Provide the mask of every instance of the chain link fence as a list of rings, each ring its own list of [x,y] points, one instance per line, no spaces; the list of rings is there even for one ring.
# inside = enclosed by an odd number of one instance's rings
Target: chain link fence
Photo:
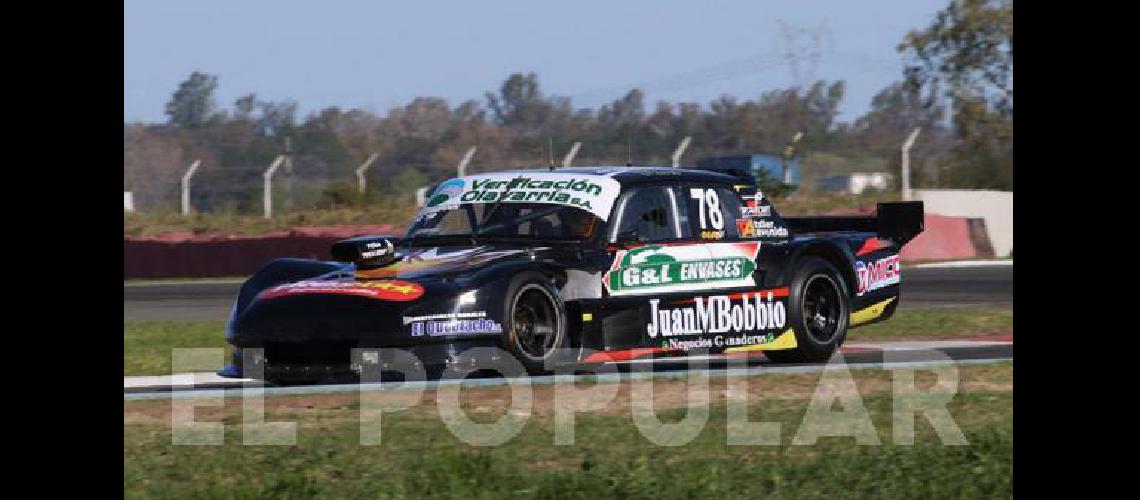
[[[295,211],[379,204],[392,205],[415,204],[417,188],[431,186],[457,174],[456,166],[422,161],[400,162],[379,160],[369,165],[364,175],[364,192],[361,192],[356,170],[360,165],[334,164],[317,155],[296,154],[285,156],[271,178],[272,209],[275,215]],[[189,190],[190,207],[194,212],[257,215],[264,212],[265,173],[272,162],[261,165],[212,165],[204,161],[191,178]],[[143,186],[133,188],[135,199],[147,200],[137,208],[141,211],[181,211],[182,176],[190,166],[163,169],[170,173]],[[466,169],[467,175],[512,169],[549,169],[548,162],[503,162],[480,161],[477,153]],[[571,166],[627,165],[627,158],[596,157],[578,155]],[[669,165],[669,158],[664,155],[637,165]],[[553,157],[556,168],[562,167],[563,155]]]
[[[365,174],[365,192],[361,193],[355,166],[348,168],[342,165],[335,166],[316,155],[291,155],[284,157],[271,177],[269,186],[272,197],[272,207],[275,214],[299,210],[310,210],[384,201],[400,203],[404,197],[408,203],[413,203],[415,185],[433,181],[427,174],[439,168],[427,163],[383,164],[378,162],[371,165]],[[212,166],[204,163],[190,180],[190,204],[193,211],[208,213],[260,214],[264,211],[265,174],[270,164],[261,165],[244,165]],[[153,209],[180,209],[182,188],[180,176],[177,183],[166,183],[157,199],[162,200],[147,207]],[[400,189],[410,189],[401,197]]]

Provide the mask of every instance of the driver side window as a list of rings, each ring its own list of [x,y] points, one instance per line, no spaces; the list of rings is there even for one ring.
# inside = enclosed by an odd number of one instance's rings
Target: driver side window
[[[621,235],[631,232],[636,232],[638,241],[645,242],[657,242],[671,240],[679,238],[677,231],[678,226],[674,209],[674,201],[669,190],[663,187],[647,187],[634,190],[627,197],[621,210],[620,221],[616,230],[611,237],[615,240]]]

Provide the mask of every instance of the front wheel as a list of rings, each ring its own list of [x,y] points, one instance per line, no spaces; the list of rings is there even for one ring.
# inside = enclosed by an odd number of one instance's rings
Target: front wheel
[[[811,257],[801,260],[790,287],[789,317],[797,343],[796,349],[764,352],[768,358],[776,362],[820,362],[828,360],[845,338],[850,316],[850,301],[847,288],[838,271],[830,262],[819,258]]]
[[[515,278],[506,299],[504,340],[509,351],[521,362],[528,373],[539,374],[547,372],[548,361],[560,359],[567,342],[567,324],[564,304],[547,279],[536,273],[526,273]]]

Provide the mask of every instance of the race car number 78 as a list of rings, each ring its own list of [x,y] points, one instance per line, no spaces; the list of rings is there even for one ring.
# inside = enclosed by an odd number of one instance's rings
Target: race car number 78
[[[713,228],[719,230],[723,228],[723,215],[719,206],[719,197],[717,193],[714,189],[691,188],[690,191],[690,197],[699,201],[698,210],[701,229],[706,228],[710,222]],[[708,215],[706,220],[706,211],[707,209]]]

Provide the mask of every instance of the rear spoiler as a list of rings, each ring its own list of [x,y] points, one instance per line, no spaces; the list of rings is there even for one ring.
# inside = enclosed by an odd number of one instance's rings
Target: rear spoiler
[[[901,247],[923,231],[924,210],[923,201],[877,203],[877,213],[873,216],[807,216],[781,217],[791,232],[852,231],[875,232],[881,237],[888,238],[894,241]]]

